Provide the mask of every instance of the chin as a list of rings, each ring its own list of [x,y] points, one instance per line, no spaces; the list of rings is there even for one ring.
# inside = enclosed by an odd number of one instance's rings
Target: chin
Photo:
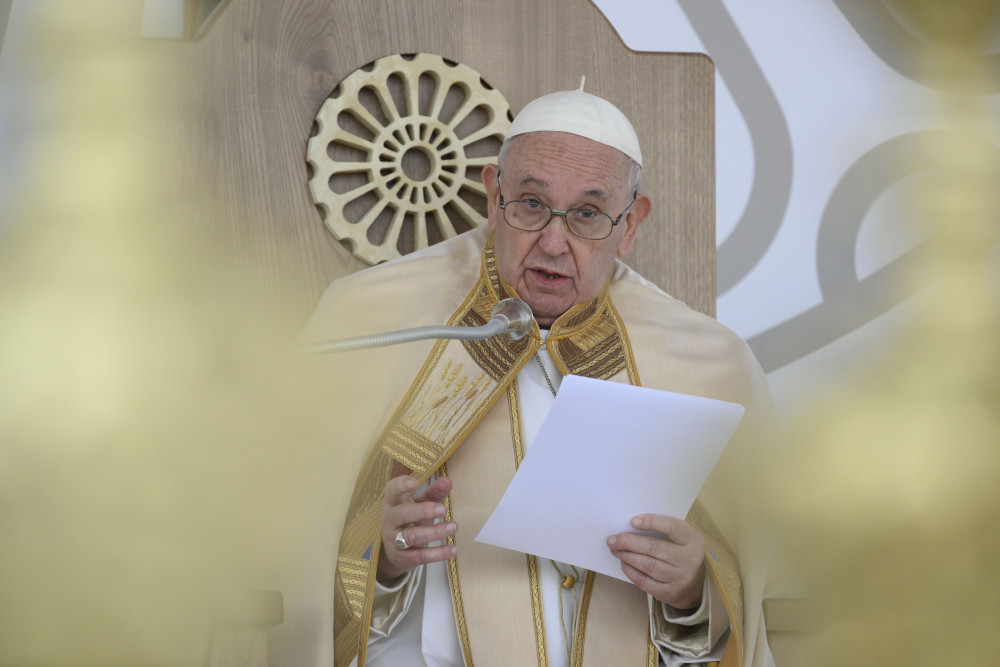
[[[534,316],[536,321],[540,327],[547,328],[551,326],[563,313],[556,315],[544,314],[551,311],[540,311],[540,313]],[[533,307],[533,313],[535,310]]]
[[[566,312],[573,307],[576,303],[548,303],[548,300],[543,299],[540,303],[537,299],[533,304],[531,301],[525,300],[531,309],[535,319],[539,326],[547,328]]]

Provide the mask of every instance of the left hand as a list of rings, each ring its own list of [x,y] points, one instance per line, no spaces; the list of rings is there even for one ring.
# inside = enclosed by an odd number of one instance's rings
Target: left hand
[[[638,530],[653,531],[662,534],[663,538],[626,532],[609,537],[607,543],[613,556],[621,560],[623,573],[641,589],[655,598],[679,610],[697,608],[701,602],[704,580],[704,541],[700,533],[685,521],[664,515],[642,514],[632,518],[632,526]]]

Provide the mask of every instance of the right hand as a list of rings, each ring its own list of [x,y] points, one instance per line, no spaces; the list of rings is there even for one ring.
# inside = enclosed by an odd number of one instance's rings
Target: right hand
[[[446,509],[442,502],[451,490],[452,482],[448,477],[439,477],[420,494],[412,495],[418,486],[417,480],[408,474],[391,479],[386,485],[381,513],[382,537],[382,551],[378,562],[377,579],[384,585],[422,564],[446,560],[457,555],[457,546],[449,545],[430,547],[426,545],[457,533],[457,524],[453,521],[438,523],[434,520],[445,517]],[[410,548],[402,551],[395,544],[395,536],[401,530]]]

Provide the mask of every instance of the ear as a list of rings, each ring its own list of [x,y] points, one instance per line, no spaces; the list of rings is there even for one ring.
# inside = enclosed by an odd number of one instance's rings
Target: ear
[[[482,171],[482,179],[487,195],[487,210],[488,224],[491,229],[495,229],[497,216],[499,212],[499,187],[498,180],[499,166],[495,164],[487,164]]]
[[[645,220],[651,212],[651,200],[646,194],[640,194],[630,209],[624,220],[625,226],[625,231],[618,248],[617,255],[619,258],[623,258],[630,252],[638,232],[640,226]]]

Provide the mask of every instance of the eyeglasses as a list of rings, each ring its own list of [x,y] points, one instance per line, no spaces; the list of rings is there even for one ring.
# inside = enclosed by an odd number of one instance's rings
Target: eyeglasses
[[[513,228],[524,231],[539,231],[546,227],[554,215],[562,217],[567,228],[573,235],[586,240],[601,240],[607,238],[635,202],[637,197],[637,192],[633,192],[633,199],[619,216],[613,220],[607,213],[592,209],[574,208],[563,211],[553,209],[547,205],[535,199],[517,200],[505,203],[501,189],[499,203],[499,207],[503,212],[505,222]],[[497,174],[498,190],[500,187],[500,173]]]

